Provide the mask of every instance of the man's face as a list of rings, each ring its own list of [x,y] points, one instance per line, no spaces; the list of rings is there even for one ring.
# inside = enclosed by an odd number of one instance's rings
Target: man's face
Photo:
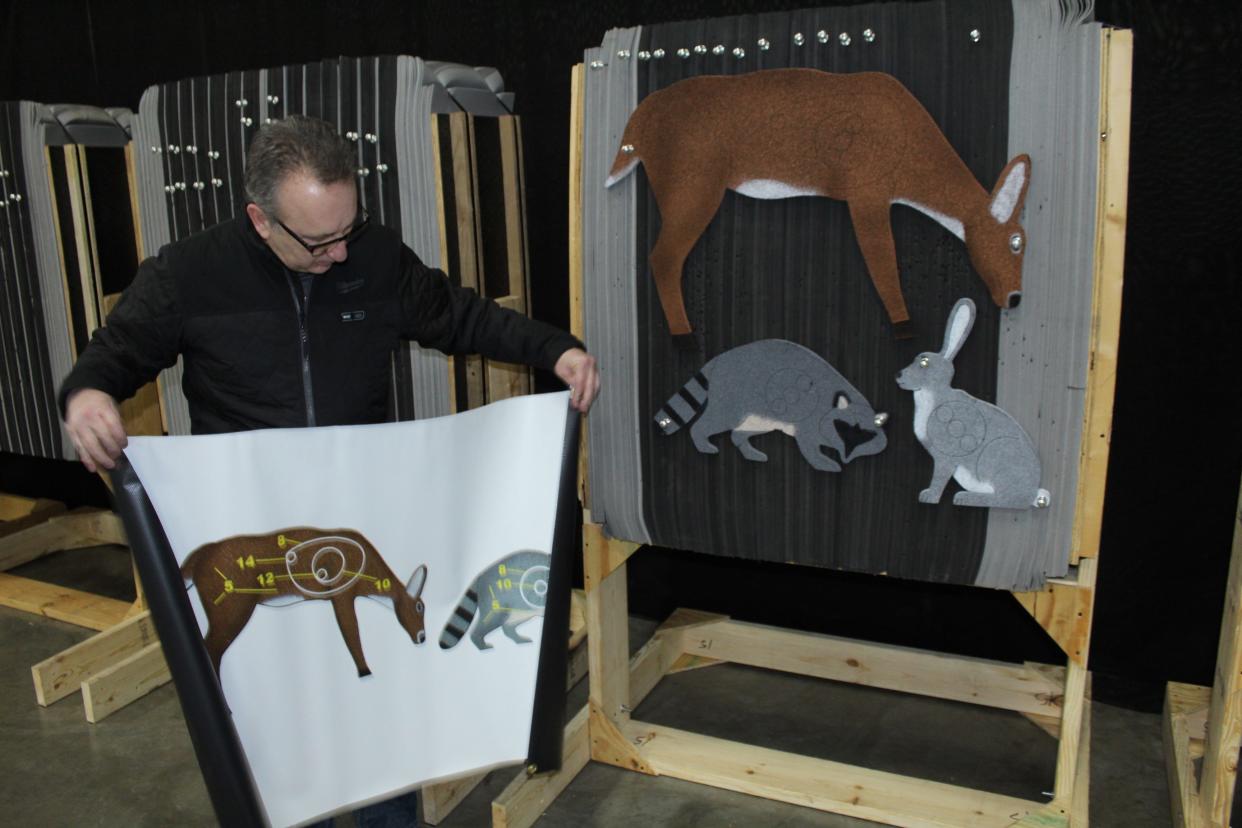
[[[357,188],[353,181],[324,184],[308,174],[299,172],[288,176],[276,187],[275,216],[268,215],[255,204],[247,205],[247,211],[256,230],[287,268],[301,272],[321,274],[348,257],[347,243],[342,240],[312,255],[291,233],[312,247],[317,243],[340,238],[349,232],[358,218]]]

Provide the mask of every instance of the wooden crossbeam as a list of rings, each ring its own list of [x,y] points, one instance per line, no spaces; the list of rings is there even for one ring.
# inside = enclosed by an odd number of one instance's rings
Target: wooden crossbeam
[[[0,538],[0,570],[7,570],[57,551],[112,544],[125,545],[125,536],[118,517],[110,512],[87,508],[60,515],[55,515],[18,531]]]
[[[1019,665],[841,638],[817,633],[801,632],[730,620],[720,620],[680,631],[678,642],[681,652],[745,665],[1032,714],[1060,717],[1065,669],[1029,664]]]
[[[637,746],[642,757],[657,774],[859,818],[914,828],[953,826],[957,828],[987,828],[1019,824],[1031,814],[1045,814],[1046,804],[946,784],[743,744],[646,722],[630,721],[624,728],[625,735]],[[1053,819],[1042,825],[1065,825],[1067,820],[1054,814],[1046,814]]]
[[[45,707],[79,690],[83,682],[158,640],[149,612],[143,612],[103,631],[33,666],[32,671],[37,703]]]
[[[87,722],[96,723],[125,706],[169,682],[171,677],[158,640],[100,672],[82,683],[81,689]]]
[[[131,603],[4,573],[0,573],[0,605],[100,631],[107,629],[123,621],[130,608]]]

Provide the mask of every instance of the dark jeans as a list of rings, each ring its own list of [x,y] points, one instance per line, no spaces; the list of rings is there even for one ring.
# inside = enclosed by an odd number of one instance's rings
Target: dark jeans
[[[351,813],[356,828],[416,828],[420,825],[417,790],[396,797],[360,808]],[[307,828],[333,828],[334,817],[308,826]]]

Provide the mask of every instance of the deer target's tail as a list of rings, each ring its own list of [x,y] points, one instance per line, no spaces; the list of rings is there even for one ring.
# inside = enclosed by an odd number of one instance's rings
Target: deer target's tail
[[[449,649],[455,646],[467,632],[477,613],[478,607],[478,594],[472,586],[466,592],[462,599],[454,610],[443,630],[439,640],[440,649]]]
[[[640,106],[631,116],[627,124],[617,153],[605,182],[605,187],[609,188],[629,175],[641,160],[641,151],[638,145],[638,136],[642,131],[642,124],[645,120],[645,110]]]
[[[708,398],[708,381],[703,372],[699,371],[679,389],[654,416],[655,421],[665,435],[671,434],[688,424],[703,410]]]

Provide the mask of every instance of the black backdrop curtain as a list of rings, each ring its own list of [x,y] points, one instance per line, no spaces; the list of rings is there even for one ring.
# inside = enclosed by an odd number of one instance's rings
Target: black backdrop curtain
[[[1099,0],[1096,19],[1135,30],[1135,60],[1125,285],[1114,430],[1091,660],[1097,695],[1152,708],[1166,679],[1211,684],[1239,476],[1240,443],[1233,361],[1242,356],[1236,340],[1242,185],[1242,6],[1236,3]],[[144,87],[186,76],[315,60],[326,56],[398,53],[500,68],[523,119],[535,315],[557,324],[567,323],[566,263],[569,67],[611,27],[801,7],[815,3],[747,0],[636,0],[625,2],[335,0],[331,3],[284,0],[167,3],[150,0],[12,0],[0,6],[0,98],[136,107]],[[995,658],[1059,661],[1062,656],[1006,594],[654,550],[638,556],[630,568],[632,609],[657,617],[682,604],[751,620]],[[0,490],[84,500],[100,497],[78,469],[0,455]]]

